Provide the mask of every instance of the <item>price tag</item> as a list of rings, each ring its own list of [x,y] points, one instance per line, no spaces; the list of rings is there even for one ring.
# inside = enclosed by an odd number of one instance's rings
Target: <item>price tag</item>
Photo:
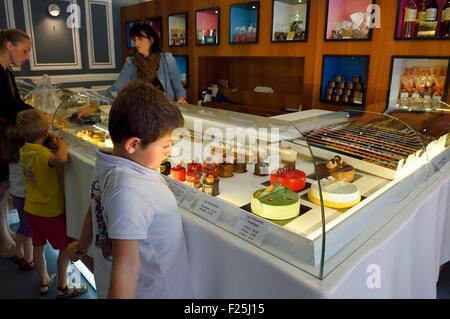
[[[263,220],[255,217],[251,215],[245,215],[240,218],[236,224],[233,229],[236,234],[241,237],[254,244],[261,245],[263,241],[269,230],[270,224]]]
[[[205,196],[201,196],[205,199],[202,201],[200,201],[195,210],[197,214],[206,219],[214,223],[215,223],[223,212],[223,208],[221,203],[217,201],[217,202],[212,200]]]
[[[184,198],[187,191],[181,184],[174,181],[169,185],[168,185],[175,197],[178,205],[180,205]]]
[[[197,192],[193,190],[188,190],[190,191],[187,191],[180,205],[183,208],[190,211],[193,210],[196,205],[198,201],[197,198],[198,198],[197,193]]]

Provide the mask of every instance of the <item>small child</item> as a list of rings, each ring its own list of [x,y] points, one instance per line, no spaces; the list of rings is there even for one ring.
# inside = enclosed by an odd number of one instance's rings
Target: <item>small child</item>
[[[57,173],[57,166],[61,167],[68,161],[68,149],[62,138],[48,131],[48,123],[43,114],[36,110],[32,109],[20,112],[17,117],[17,125],[20,135],[25,139],[25,144],[20,150],[20,158],[24,166],[26,195],[24,209],[32,237],[34,261],[41,284],[40,293],[45,295],[54,284],[56,275],[48,275],[45,256],[45,248],[47,239],[54,249],[60,250],[57,261],[58,287],[58,297],[67,298],[80,295],[87,291],[86,285],[67,287],[67,268],[70,261],[66,248],[70,242],[66,234],[64,199],[63,188]],[[53,149],[55,153],[45,146],[46,142]]]
[[[85,253],[95,238],[95,245],[93,256],[98,298],[193,298],[188,257],[181,217],[175,198],[159,171],[160,164],[171,152],[173,130],[183,125],[184,120],[178,109],[163,93],[146,83],[139,81],[133,81],[120,92],[113,105],[109,117],[109,132],[114,145],[112,153],[107,153],[103,150],[97,150],[97,157],[91,193],[91,208],[87,213],[79,241],[71,244],[71,259],[75,260]]]
[[[2,151],[7,154],[9,162],[9,171],[10,191],[13,201],[13,206],[17,209],[20,223],[16,235],[16,250],[15,255],[11,259],[14,263],[18,264],[21,269],[26,270],[30,270],[34,268],[33,255],[33,250],[31,236],[25,214],[23,209],[26,195],[24,179],[24,171],[22,162],[20,160],[20,149],[24,144],[24,140],[20,135],[15,125],[9,127],[7,133],[7,149]]]

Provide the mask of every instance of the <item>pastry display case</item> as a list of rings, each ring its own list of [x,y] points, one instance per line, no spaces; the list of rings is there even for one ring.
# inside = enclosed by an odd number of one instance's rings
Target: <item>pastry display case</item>
[[[418,186],[426,182],[431,173],[428,163],[445,151],[448,146],[446,130],[441,136],[429,136],[413,129],[402,121],[390,115],[352,111],[315,115],[295,121],[288,121],[192,105],[179,106],[185,120],[185,127],[174,131],[172,155],[161,163],[160,171],[174,194],[180,208],[198,216],[212,224],[297,267],[318,278],[323,278],[353,253],[357,247],[369,238],[395,215],[393,207]],[[77,93],[63,101],[54,115],[53,128],[64,136],[71,150],[79,152],[94,161],[96,147],[109,146],[106,116],[111,100],[102,94],[85,94]],[[99,111],[86,118],[75,116],[79,109],[97,104]]]

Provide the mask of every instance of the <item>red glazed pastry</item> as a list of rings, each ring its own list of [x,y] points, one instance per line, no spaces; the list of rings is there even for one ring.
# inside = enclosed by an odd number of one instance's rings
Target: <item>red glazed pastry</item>
[[[280,185],[287,187],[294,192],[298,192],[305,188],[306,180],[306,174],[302,171],[294,169],[286,168],[282,168],[270,174],[270,185],[274,185],[277,180],[279,181]]]
[[[186,169],[180,165],[177,165],[177,166],[171,169],[171,177],[181,182],[184,182],[186,179]]]
[[[201,186],[201,181],[200,183],[201,176],[201,172],[199,171],[191,170],[187,172],[186,180],[189,185],[196,188],[200,188]]]
[[[217,179],[218,178],[219,166],[211,161],[205,161],[203,164],[203,172],[204,172],[206,176],[212,176]]]
[[[197,162],[193,161],[187,165],[187,169],[188,173],[190,171],[197,171],[202,172],[202,165],[199,163],[195,163]]]

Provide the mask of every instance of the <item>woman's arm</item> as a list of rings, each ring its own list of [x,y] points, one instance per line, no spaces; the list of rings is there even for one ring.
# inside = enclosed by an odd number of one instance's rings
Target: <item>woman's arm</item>
[[[112,96],[116,96],[130,80],[132,80],[136,79],[137,75],[137,71],[136,67],[134,63],[134,59],[130,57],[128,57],[124,65],[123,66],[118,78],[109,90],[109,92]]]
[[[170,81],[171,84],[174,91],[175,96],[175,100],[180,104],[186,104],[186,91],[183,86],[182,83],[179,71],[177,66],[176,61],[172,54],[167,54],[166,59],[168,66]]]
[[[112,254],[113,258],[112,263],[111,278],[108,297],[112,299],[120,298],[129,299],[136,298],[136,293],[138,280],[140,269],[140,240],[124,240],[112,239]]]

